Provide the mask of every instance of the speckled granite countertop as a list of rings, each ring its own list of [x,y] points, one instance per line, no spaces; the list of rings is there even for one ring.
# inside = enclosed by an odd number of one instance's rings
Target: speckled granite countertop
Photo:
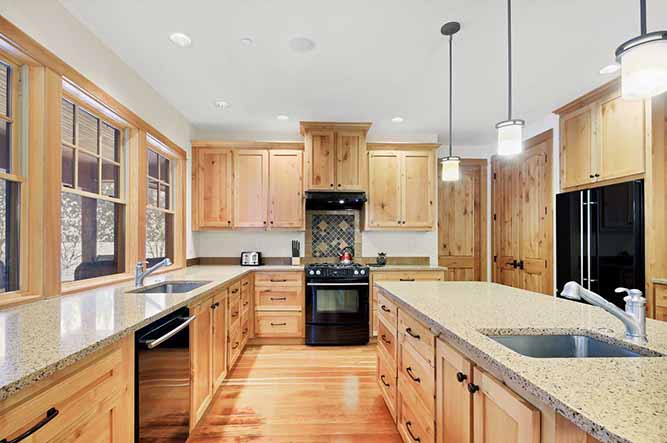
[[[229,266],[195,266],[147,278],[144,285],[148,285],[167,280],[203,280],[212,282],[188,293],[180,294],[135,294],[126,292],[133,289],[131,282],[99,288],[71,295],[43,300],[0,311],[0,401],[23,388],[81,359],[106,345],[116,341],[159,318],[207,295],[225,284],[253,271],[303,271],[303,266],[269,266],[251,267]]]
[[[445,271],[448,269],[445,267],[430,265],[389,265],[381,266],[370,266],[371,272],[392,271]]]
[[[624,328],[622,323],[600,308],[490,283],[460,282],[383,282],[380,286],[390,293],[399,305],[427,323],[436,332],[480,365],[489,367],[514,387],[518,386],[559,412],[584,430],[603,442],[618,443],[667,443],[667,357],[542,359],[523,356],[490,339],[480,332],[504,334],[515,333],[540,334],[575,332],[581,333],[585,331],[604,340],[623,340]],[[648,349],[667,355],[667,323],[647,319]]]

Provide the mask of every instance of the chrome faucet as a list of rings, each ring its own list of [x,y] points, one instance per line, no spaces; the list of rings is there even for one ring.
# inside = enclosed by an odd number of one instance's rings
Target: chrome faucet
[[[646,300],[643,296],[642,291],[635,289],[629,289],[620,287],[615,289],[616,294],[625,292],[629,295],[623,298],[626,304],[625,312],[599,295],[591,291],[586,289],[574,281],[566,283],[561,294],[564,297],[574,300],[579,300],[583,299],[593,305],[600,307],[622,321],[626,327],[625,338],[628,340],[639,343],[647,343],[646,324]]]
[[[144,271],[144,262],[138,262],[135,266],[135,287],[143,286],[144,279],[152,273],[158,269],[162,267],[170,266],[173,264],[169,258],[165,258],[165,259],[157,263]]]

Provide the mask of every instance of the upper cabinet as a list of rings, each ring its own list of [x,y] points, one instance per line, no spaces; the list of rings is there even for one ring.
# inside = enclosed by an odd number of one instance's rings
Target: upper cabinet
[[[195,151],[195,155],[193,159],[193,221],[196,230],[198,227],[221,228],[230,228],[232,224],[232,151],[227,149],[201,148]]]
[[[306,190],[323,191],[366,191],[368,178],[366,136],[371,123],[337,123],[315,122],[301,122],[301,132],[305,139],[305,166]]]
[[[269,154],[269,227],[274,229],[279,228],[305,228],[304,223],[303,178],[303,151],[283,150],[271,150]]]
[[[645,172],[645,153],[647,149],[648,119],[651,105],[643,101],[627,101],[622,99],[619,82],[615,81],[555,111],[560,117],[560,136],[561,140],[560,159],[561,188],[565,190],[585,186],[594,183],[637,177]]]
[[[234,227],[262,228],[268,226],[268,191],[269,173],[268,150],[233,150],[233,188],[234,196],[233,221]]]

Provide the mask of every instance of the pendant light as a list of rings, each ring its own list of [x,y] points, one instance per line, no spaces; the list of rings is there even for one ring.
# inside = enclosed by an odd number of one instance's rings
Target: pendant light
[[[616,59],[621,65],[622,97],[627,100],[635,100],[649,98],[667,91],[667,31],[659,31],[647,33],[646,15],[646,0],[640,0],[640,23],[641,35],[627,41],[620,45],[615,51]]]
[[[442,34],[449,37],[449,136],[449,155],[441,159],[442,181],[455,181],[459,180],[459,173],[460,157],[452,155],[453,135],[452,129],[453,115],[453,74],[452,47],[453,35],[457,33],[460,29],[460,23],[456,22],[448,22],[442,26],[441,31]]]
[[[522,144],[523,128],[526,125],[524,120],[512,118],[512,50],[511,27],[511,0],[507,0],[507,13],[508,17],[507,21],[508,27],[508,114],[508,119],[495,124],[498,131],[498,154],[504,156],[517,154],[521,152],[523,148]]]

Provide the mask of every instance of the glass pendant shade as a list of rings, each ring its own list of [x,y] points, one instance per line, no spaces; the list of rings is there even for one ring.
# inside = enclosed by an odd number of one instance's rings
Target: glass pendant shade
[[[667,40],[661,39],[637,44],[625,50],[618,56],[621,64],[622,76],[622,97],[627,100],[635,100],[646,99],[660,94],[667,91]]]
[[[498,154],[502,156],[507,156],[521,153],[523,149],[523,128],[525,124],[523,120],[508,120],[497,124],[496,127],[498,131]]]
[[[459,180],[460,174],[459,176],[460,157],[452,156],[442,158],[441,163],[441,179],[444,181],[455,181]]]

